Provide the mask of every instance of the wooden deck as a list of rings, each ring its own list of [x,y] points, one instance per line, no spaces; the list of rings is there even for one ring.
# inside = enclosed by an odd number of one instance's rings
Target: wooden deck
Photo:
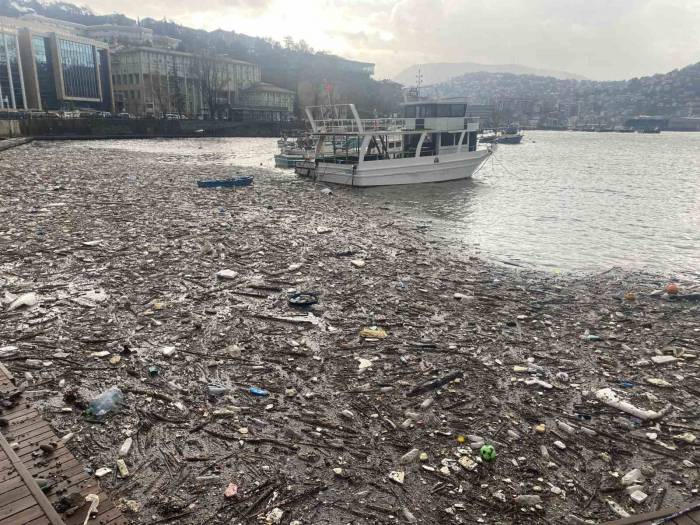
[[[5,423],[0,429],[0,525],[83,525],[90,503],[83,501],[87,494],[97,494],[100,499],[98,514],[86,523],[93,525],[127,525],[127,521],[105,492],[100,487],[96,479],[85,472],[83,467],[56,435],[47,422],[43,420],[39,412],[21,398],[19,404],[2,412]],[[84,503],[70,515],[57,513],[54,506],[62,497],[78,492]],[[9,372],[0,364],[0,395],[15,391],[15,385]],[[53,485],[46,495],[42,492],[36,482],[36,478],[47,480]],[[40,451],[41,444],[57,443],[56,449],[48,453]]]
[[[691,508],[700,504],[700,501],[695,501],[680,508],[668,508],[655,512],[637,515],[627,518],[603,524],[604,525],[652,525],[660,520],[667,517],[669,521],[663,521],[664,525],[700,525],[700,508],[684,514],[678,517],[672,518],[669,517],[687,508]]]

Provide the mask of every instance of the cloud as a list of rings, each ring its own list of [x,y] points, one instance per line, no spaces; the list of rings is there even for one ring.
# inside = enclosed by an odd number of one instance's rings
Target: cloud
[[[696,37],[700,24],[700,0],[297,0],[153,0],[145,4],[138,0],[82,0],[97,12],[123,12],[130,16],[166,18],[210,30],[220,28],[280,40],[288,34],[297,40],[304,39],[313,47],[357,59],[377,62],[378,76],[390,76],[415,63],[468,61],[492,64],[520,64],[538,68],[564,70],[596,79],[619,79],[668,71],[700,60],[700,40]]]

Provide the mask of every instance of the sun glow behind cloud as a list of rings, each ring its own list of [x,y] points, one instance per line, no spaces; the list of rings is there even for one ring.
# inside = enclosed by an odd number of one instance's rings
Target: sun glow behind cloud
[[[305,41],[315,49],[377,63],[377,77],[392,76],[405,67],[418,63],[466,61],[495,64],[509,63],[568,71],[597,79],[617,79],[656,73],[700,61],[700,40],[696,37],[700,22],[700,0],[501,0],[497,2],[466,0],[300,0],[155,0],[145,3],[138,0],[82,0],[88,6],[101,13],[117,11],[135,17],[167,18],[186,25],[209,30],[223,29],[282,41],[286,36]]]

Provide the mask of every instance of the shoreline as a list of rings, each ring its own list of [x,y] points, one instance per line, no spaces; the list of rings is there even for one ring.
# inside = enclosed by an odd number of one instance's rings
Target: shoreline
[[[631,513],[696,499],[700,456],[696,445],[673,438],[686,431],[697,435],[698,353],[697,303],[671,302],[649,295],[666,283],[660,276],[613,271],[589,276],[549,276],[537,270],[510,270],[448,248],[409,218],[353,200],[348,192],[326,195],[310,184],[293,192],[265,181],[266,169],[233,168],[258,177],[251,188],[232,191],[197,189],[195,180],[231,176],[231,167],[188,163],[187,157],[55,145],[14,149],[0,157],[0,170],[12,174],[0,181],[0,294],[38,293],[38,305],[9,312],[7,300],[0,309],[0,347],[13,346],[17,351],[0,359],[19,379],[30,373],[29,387],[59,435],[74,432],[70,450],[94,469],[113,466],[121,443],[131,436],[135,445],[126,459],[130,478],[106,477],[101,483],[114,497],[137,502],[140,510],[127,515],[137,524],[181,516],[178,523],[275,521],[279,507],[283,523],[475,522],[564,523],[570,514],[597,522],[616,517],[606,500],[613,499]],[[656,409],[671,401],[675,408],[653,428],[600,403],[591,393],[608,386],[641,408]],[[89,400],[114,384],[124,390],[126,406],[103,424],[88,424],[81,413]],[[648,500],[632,504],[617,478],[642,465],[655,471],[643,485]],[[319,303],[306,312],[287,303],[289,289],[318,292]],[[442,387],[409,397],[418,386],[456,371],[464,375]],[[481,461],[476,439],[496,446],[496,461]],[[649,360],[658,354],[676,357],[674,362],[659,366]],[[372,325],[381,328],[387,337],[360,337]],[[539,503],[523,506],[517,496],[539,496]],[[237,484],[238,496],[223,497],[229,483]],[[208,394],[208,384],[226,387],[223,393]],[[647,379],[664,379],[671,387],[652,386]],[[429,457],[400,459],[415,449]],[[249,393],[252,386],[269,392],[260,398]],[[230,280],[215,277],[221,270],[233,270]]]

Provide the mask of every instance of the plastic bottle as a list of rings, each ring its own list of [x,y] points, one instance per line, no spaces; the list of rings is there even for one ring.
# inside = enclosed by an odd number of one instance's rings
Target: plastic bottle
[[[104,392],[90,402],[89,407],[87,411],[89,415],[96,419],[104,419],[109,415],[119,410],[124,402],[123,393],[118,387],[114,386]]]

